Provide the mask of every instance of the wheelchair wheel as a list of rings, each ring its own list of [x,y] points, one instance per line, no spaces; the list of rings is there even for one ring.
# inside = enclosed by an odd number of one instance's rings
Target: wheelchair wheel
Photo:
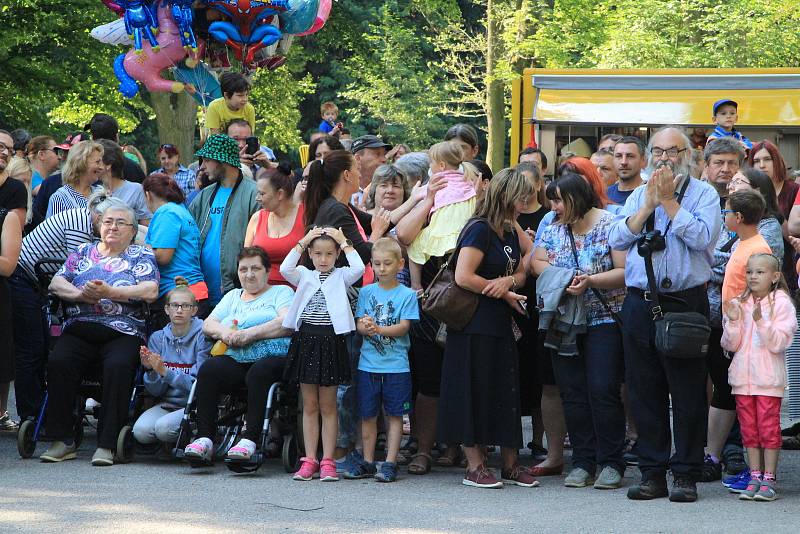
[[[132,426],[126,425],[121,430],[118,436],[115,458],[115,463],[128,463],[132,461],[134,456],[135,444],[132,432]]]
[[[31,458],[35,451],[36,445],[36,441],[34,441],[35,421],[30,420],[26,420],[19,426],[17,437],[17,445],[19,453],[22,458]]]
[[[300,457],[300,447],[297,438],[294,434],[291,434],[283,437],[282,460],[284,468],[287,473],[294,473],[299,469]]]

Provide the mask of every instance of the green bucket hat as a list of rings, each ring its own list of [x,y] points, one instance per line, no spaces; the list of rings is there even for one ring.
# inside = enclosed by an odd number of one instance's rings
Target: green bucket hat
[[[195,155],[202,158],[209,159],[228,164],[234,167],[240,167],[239,148],[237,141],[225,134],[214,134],[208,138],[203,146]]]

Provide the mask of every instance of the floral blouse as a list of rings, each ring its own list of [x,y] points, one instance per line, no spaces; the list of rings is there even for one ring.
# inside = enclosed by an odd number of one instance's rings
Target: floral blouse
[[[614,268],[608,238],[609,232],[614,220],[614,215],[609,212],[604,212],[594,227],[586,234],[574,234],[575,244],[579,261],[578,268],[584,273],[591,275],[609,271]],[[554,266],[568,268],[577,268],[572,250],[566,224],[552,223],[544,229],[539,246],[545,248],[549,263]],[[614,320],[610,313],[595,295],[591,289],[587,289],[583,294],[587,315],[587,325],[591,326],[606,323],[612,323]],[[600,289],[601,294],[605,297],[613,311],[619,313],[625,296],[625,287],[611,290]]]
[[[71,254],[56,275],[62,277],[80,289],[93,280],[101,280],[114,287],[133,286],[146,281],[159,282],[159,272],[154,253],[149,248],[138,245],[131,245],[118,256],[113,257],[103,256],[98,249],[98,243],[88,243],[81,246]],[[124,334],[145,338],[145,321],[140,304],[118,302],[102,298],[97,304],[78,302],[66,303],[66,312],[67,318],[64,324],[65,330],[75,321],[98,323]]]

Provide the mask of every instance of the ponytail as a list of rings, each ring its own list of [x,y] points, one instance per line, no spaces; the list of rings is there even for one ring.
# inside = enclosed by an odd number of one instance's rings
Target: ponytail
[[[354,159],[352,153],[342,150],[336,150],[327,154],[324,160],[314,160],[309,169],[308,182],[305,194],[305,212],[304,221],[307,227],[311,226],[316,218],[320,207],[323,202],[332,196],[333,191],[345,171],[351,169]]]

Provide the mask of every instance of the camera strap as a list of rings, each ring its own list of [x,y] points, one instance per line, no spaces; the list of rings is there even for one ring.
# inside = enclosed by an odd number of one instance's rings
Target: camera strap
[[[651,310],[653,314],[653,319],[656,320],[663,318],[663,312],[660,303],[658,286],[656,282],[652,258],[652,252],[644,257],[645,269],[648,283],[650,302],[652,303]],[[645,224],[645,231],[649,232],[653,230],[655,225],[655,209],[648,218]],[[687,176],[677,198],[677,203],[681,203],[688,187],[691,177]],[[664,232],[664,242],[666,247],[666,237],[672,225],[672,220],[670,220]]]
[[[624,328],[622,322],[617,312],[612,309],[608,301],[597,288],[590,288],[595,296],[610,314],[620,329]],[[568,235],[577,271],[581,270],[579,262],[573,233],[571,225],[566,225]]]

